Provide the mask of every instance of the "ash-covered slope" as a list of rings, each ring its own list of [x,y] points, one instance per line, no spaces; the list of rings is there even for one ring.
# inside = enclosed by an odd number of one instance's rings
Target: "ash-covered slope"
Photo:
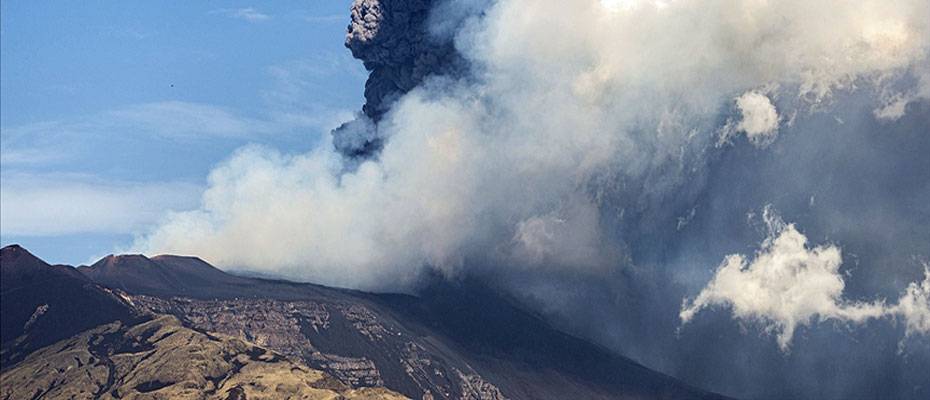
[[[620,399],[624,398],[669,399],[718,398],[582,340],[558,332],[543,321],[487,291],[451,286],[438,286],[423,297],[372,294],[313,285],[227,275],[198,259],[134,256],[121,259],[111,257],[81,271],[104,285],[127,290],[130,301],[139,312],[174,315],[191,328],[238,337],[268,348],[295,361],[326,372],[352,387],[384,386],[413,398],[531,399]],[[203,276],[209,274],[217,279],[179,279],[183,276]]]

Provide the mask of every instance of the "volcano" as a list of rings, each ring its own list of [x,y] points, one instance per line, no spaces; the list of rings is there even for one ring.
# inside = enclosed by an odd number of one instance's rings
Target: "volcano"
[[[54,399],[75,393],[61,388],[77,384],[92,399],[91,393],[179,393],[177,385],[217,381],[199,386],[204,392],[221,390],[231,393],[236,386],[227,383],[243,379],[233,367],[220,367],[240,353],[258,367],[272,370],[315,371],[330,380],[334,390],[379,390],[377,396],[403,395],[410,398],[525,399],[713,399],[722,397],[690,386],[584,340],[565,334],[489,289],[463,282],[432,285],[419,296],[369,293],[280,280],[253,278],[228,274],[195,257],[126,255],[110,255],[88,267],[51,266],[15,244],[2,249],[3,293],[3,395],[10,393],[53,393],[48,379],[40,379],[51,370],[75,368],[82,355],[113,366],[120,354],[167,352],[170,346],[152,338],[154,334],[187,336],[192,353],[202,354],[218,372],[194,366],[186,376],[160,376],[156,367],[136,372],[153,376],[127,384],[128,375],[115,368],[101,376],[97,385],[66,375],[54,382]],[[267,353],[266,359],[247,358],[249,351]],[[313,388],[319,380],[306,378],[299,386]],[[67,348],[80,353],[70,358],[60,355]],[[180,358],[177,351],[163,357]],[[187,365],[183,357],[174,362]]]

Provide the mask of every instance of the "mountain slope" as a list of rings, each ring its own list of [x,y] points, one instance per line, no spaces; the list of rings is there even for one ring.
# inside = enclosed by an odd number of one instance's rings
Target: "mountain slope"
[[[0,379],[4,400],[33,398],[54,399],[115,399],[262,399],[402,399],[406,398],[382,388],[352,389],[322,372],[297,365],[264,349],[234,338],[214,336],[185,328],[173,317],[164,316],[128,328],[119,322],[103,325],[35,352],[14,368],[4,373]]]
[[[135,319],[131,307],[113,294],[99,287],[71,267],[49,265],[19,246],[13,245],[0,249],[0,311],[2,315],[0,322],[0,369],[5,369],[35,350],[99,325],[115,321],[131,321]]]
[[[385,298],[385,303],[406,320],[415,320],[428,326],[433,335],[441,336],[458,347],[460,353],[470,358],[471,365],[505,392],[518,394],[522,398],[571,398],[579,394],[584,398],[716,398],[720,397],[687,386],[671,377],[658,373],[602,347],[558,331],[538,317],[515,306],[492,290],[467,281],[454,284],[438,284],[423,292],[418,300],[397,296]]]
[[[132,262],[106,259],[80,271],[105,286],[129,289],[128,298],[140,312],[174,315],[191,328],[234,336],[265,346],[289,358],[327,372],[351,386],[384,386],[414,398],[461,398],[492,399],[500,398],[675,399],[718,398],[587,342],[559,332],[540,319],[481,288],[438,287],[421,297],[402,295],[381,295],[282,281],[237,277],[226,274],[195,258],[170,258],[132,256]],[[173,279],[184,274],[211,275],[211,279]]]

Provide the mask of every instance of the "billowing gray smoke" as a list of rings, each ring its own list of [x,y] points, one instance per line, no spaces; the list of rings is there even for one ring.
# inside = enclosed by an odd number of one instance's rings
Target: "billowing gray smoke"
[[[371,72],[362,115],[338,129],[325,145],[305,154],[288,154],[262,147],[245,147],[211,173],[201,208],[174,215],[136,244],[142,252],[197,254],[221,266],[248,268],[321,283],[366,289],[413,291],[425,273],[484,282],[519,299],[568,329],[702,387],[750,398],[928,398],[930,389],[930,281],[923,275],[930,258],[930,4],[925,0],[769,0],[578,0],[364,1],[355,1],[347,45]]]
[[[431,29],[428,23],[434,0],[403,0],[397,1],[361,0],[354,2],[351,8],[351,20],[346,37],[345,45],[370,73],[365,85],[365,103],[362,108],[363,114],[357,120],[347,123],[335,131],[334,145],[339,152],[348,157],[362,158],[376,154],[381,148],[383,138],[377,136],[376,124],[388,110],[394,101],[423,82],[426,77],[433,75],[458,76],[464,71],[465,60],[456,52],[451,36]]]

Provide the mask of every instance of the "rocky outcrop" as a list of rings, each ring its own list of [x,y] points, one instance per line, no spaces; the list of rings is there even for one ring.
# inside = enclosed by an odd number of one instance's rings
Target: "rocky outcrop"
[[[237,337],[271,349],[294,361],[326,372],[350,387],[388,387],[412,397],[421,397],[428,394],[436,398],[502,399],[504,395],[488,397],[486,393],[501,393],[494,385],[486,381],[466,364],[440,355],[441,351],[379,309],[361,299],[337,298],[314,300],[293,300],[233,298],[229,299],[198,299],[183,297],[164,298],[153,296],[124,294],[141,313],[176,316],[195,329]]]
[[[49,399],[255,399],[402,399],[406,397],[382,388],[365,388],[353,389],[323,372],[290,362],[286,358],[237,338],[198,332],[184,327],[173,316],[162,316],[134,326],[125,326],[119,322],[104,325],[35,352],[16,367],[0,376],[4,399],[44,398]]]

